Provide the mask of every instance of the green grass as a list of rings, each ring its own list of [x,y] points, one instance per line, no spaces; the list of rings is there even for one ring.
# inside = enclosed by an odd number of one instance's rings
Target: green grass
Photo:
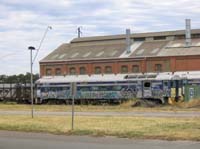
[[[104,136],[112,136],[132,138],[143,139],[143,138],[148,139],[154,139],[177,140],[193,140],[200,141],[200,118],[155,118],[133,117],[99,117],[83,116],[79,116],[75,117],[75,127],[74,131],[71,131],[71,117],[67,116],[38,116],[33,119],[29,116],[15,116],[5,115],[0,117],[0,129],[3,130],[26,131],[29,132],[45,132],[57,134],[74,135],[81,135]]]
[[[132,102],[128,102],[120,105],[77,105],[76,104],[75,109],[77,112],[86,111],[90,112],[94,111],[99,112],[105,111],[110,112],[116,111],[117,112],[139,111],[156,111],[154,112],[160,111],[164,112],[165,111],[169,111],[167,112],[173,111],[171,112],[178,111],[200,111],[200,108],[198,107],[193,108],[185,106],[176,106],[178,105],[173,106],[167,105],[163,106],[159,106],[150,108],[144,107],[131,107]],[[71,105],[34,105],[34,109],[37,111],[49,111],[54,112],[52,111],[58,112],[71,111]],[[8,103],[0,103],[0,110],[3,111],[27,111],[31,109],[31,105],[24,104]]]

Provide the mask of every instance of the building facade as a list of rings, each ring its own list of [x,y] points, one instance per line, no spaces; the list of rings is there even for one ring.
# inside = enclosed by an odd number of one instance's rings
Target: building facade
[[[191,31],[191,42],[190,46],[186,46],[185,34],[185,30],[171,31],[159,32],[145,33],[129,34],[109,36],[85,37],[77,38],[73,39],[70,43],[63,44],[56,49],[46,57],[40,61],[40,76],[54,76],[77,75],[110,74],[129,73],[167,72],[186,71],[195,71],[200,70],[200,29],[195,29]]]

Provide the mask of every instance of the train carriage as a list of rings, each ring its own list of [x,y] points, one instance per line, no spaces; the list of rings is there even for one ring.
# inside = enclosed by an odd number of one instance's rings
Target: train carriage
[[[113,74],[99,75],[95,75],[87,76],[89,75],[69,76],[64,76],[44,77],[40,79],[35,83],[37,83],[38,97],[41,101],[45,101],[53,99],[56,100],[65,100],[63,101],[71,100],[71,83],[76,81],[76,92],[75,97],[76,101],[83,101],[85,100],[101,102],[110,102],[114,103],[123,101],[124,100],[136,98],[153,100],[157,100],[158,102],[165,103],[169,98],[173,98],[177,101],[181,99],[188,100],[197,96],[198,95],[200,96],[200,78],[200,72],[176,72],[174,73],[166,72],[164,73],[157,73],[135,74],[119,74],[115,75]]]

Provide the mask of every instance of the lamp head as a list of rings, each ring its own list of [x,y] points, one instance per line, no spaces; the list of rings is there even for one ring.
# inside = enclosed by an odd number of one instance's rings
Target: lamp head
[[[52,26],[48,26],[49,29],[52,29]]]
[[[35,50],[35,47],[31,46],[29,46],[28,49],[31,50]]]

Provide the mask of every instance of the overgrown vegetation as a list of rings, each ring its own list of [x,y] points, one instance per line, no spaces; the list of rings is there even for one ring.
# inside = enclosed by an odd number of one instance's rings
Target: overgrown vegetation
[[[175,105],[160,105],[152,107],[140,106],[136,107],[132,107],[133,103],[137,101],[135,100],[131,100],[118,105],[75,105],[75,111],[79,112],[83,111],[92,112],[94,111],[99,112],[103,111],[110,112],[119,112],[138,111],[144,111],[159,112],[163,112],[168,111],[166,112],[183,111],[200,111],[200,109],[198,105],[200,100],[190,101],[192,102],[179,103]],[[31,109],[31,106],[27,104],[18,104],[14,102],[8,102],[6,103],[0,102],[0,110],[3,111],[27,111]],[[60,112],[71,111],[71,105],[34,105],[35,112],[36,111],[41,111]]]
[[[6,115],[8,116],[0,116],[0,130],[9,130],[33,132],[45,132],[58,134],[62,134],[71,135],[69,134],[78,135],[82,135],[105,136],[103,135],[122,137],[133,138],[142,139],[140,138],[151,139],[155,139],[178,140],[195,140],[200,141],[200,118],[154,118],[132,117],[99,117],[79,116],[75,117],[75,130],[71,132],[71,117],[63,116],[38,116],[33,119],[29,116],[12,116]]]
[[[182,108],[200,108],[200,99],[195,99],[191,100],[187,102],[181,102],[174,105]]]

